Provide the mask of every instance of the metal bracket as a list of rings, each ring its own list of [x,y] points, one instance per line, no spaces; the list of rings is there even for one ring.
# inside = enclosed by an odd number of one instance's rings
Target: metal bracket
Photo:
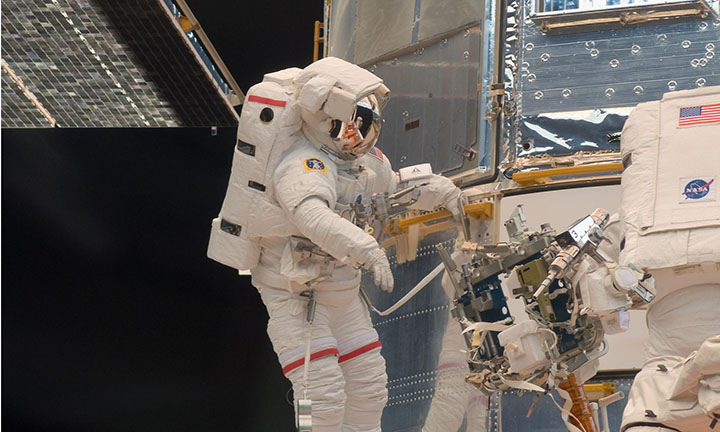
[[[477,155],[477,151],[474,149],[466,147],[460,144],[456,144],[454,150],[455,152],[459,154],[465,159],[469,161],[472,161],[476,159]]]

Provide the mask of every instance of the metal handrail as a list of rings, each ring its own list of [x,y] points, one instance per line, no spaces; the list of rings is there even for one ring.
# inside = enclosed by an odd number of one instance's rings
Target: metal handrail
[[[517,172],[512,175],[512,180],[521,185],[526,185],[544,183],[551,177],[574,175],[582,174],[607,172],[609,173],[622,171],[623,167],[621,162],[612,162],[608,163],[604,163],[544,169],[524,172]]]
[[[245,95],[242,91],[218,53],[199,22],[190,9],[185,0],[173,0],[177,5],[182,13],[190,22],[192,26],[192,30],[202,43],[207,53],[215,64],[233,92],[227,96],[231,105],[236,106],[244,103]]]
[[[316,20],[314,23],[313,51],[313,63],[319,59],[319,43],[322,42],[325,52],[325,39],[324,35],[320,37],[320,29],[324,29],[324,23]]]

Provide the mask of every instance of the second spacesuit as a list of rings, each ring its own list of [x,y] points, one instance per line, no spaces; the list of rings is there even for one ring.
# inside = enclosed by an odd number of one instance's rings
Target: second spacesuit
[[[632,262],[644,267],[654,276],[657,293],[647,312],[648,338],[645,364],[634,380],[623,417],[623,431],[715,431],[720,409],[720,246],[720,207],[716,193],[720,162],[720,122],[717,114],[720,110],[720,86],[693,90],[667,93],[662,100],[638,105],[626,122],[622,135],[623,162],[621,215],[624,226],[620,257],[620,264]]]
[[[267,75],[265,82],[249,91],[240,126],[237,159],[247,164],[235,163],[225,202],[219,218],[215,220],[208,255],[235,268],[248,268],[269,314],[268,332],[286,377],[292,382],[296,400],[305,397],[312,400],[312,422],[314,431],[354,430],[380,430],[380,418],[387,399],[385,364],[380,352],[381,345],[365,305],[359,295],[360,267],[373,271],[377,286],[386,291],[392,290],[393,278],[385,252],[368,232],[354,223],[356,207],[369,205],[372,194],[394,192],[400,182],[413,182],[420,186],[423,206],[429,209],[442,205],[456,212],[460,191],[446,178],[429,174],[399,179],[382,152],[374,147],[382,122],[380,115],[388,93],[381,80],[366,70],[336,58],[325,58],[303,69],[287,70]],[[314,313],[308,312],[309,294],[315,302]],[[305,371],[308,339],[310,364]]]

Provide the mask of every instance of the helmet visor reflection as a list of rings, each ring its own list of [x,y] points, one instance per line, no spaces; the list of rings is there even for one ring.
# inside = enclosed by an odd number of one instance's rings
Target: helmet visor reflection
[[[374,95],[370,95],[357,102],[355,110],[352,117],[349,121],[345,122],[338,120],[334,120],[332,129],[330,132],[331,137],[338,145],[338,149],[350,156],[359,157],[370,151],[377,141],[381,127],[381,115],[379,105]]]

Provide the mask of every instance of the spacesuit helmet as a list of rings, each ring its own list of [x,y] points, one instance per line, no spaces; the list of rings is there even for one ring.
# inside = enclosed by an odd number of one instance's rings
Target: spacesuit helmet
[[[389,91],[380,78],[362,68],[338,58],[328,57],[311,64],[293,81],[298,91],[298,101],[303,122],[302,127],[303,134],[318,148],[345,160],[355,159],[369,152],[378,140],[382,123],[381,111],[389,99]]]

